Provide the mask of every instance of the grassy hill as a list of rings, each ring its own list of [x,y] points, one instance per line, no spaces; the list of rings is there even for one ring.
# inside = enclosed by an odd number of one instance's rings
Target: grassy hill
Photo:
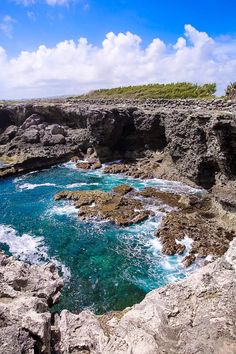
[[[216,90],[216,84],[213,83],[209,84],[200,85],[184,82],[180,83],[160,84],[152,84],[135,86],[121,87],[109,89],[101,89],[89,92],[89,93],[84,95],[70,98],[71,99],[83,98],[94,99],[124,98],[131,99],[159,99],[157,98],[166,99],[186,99],[191,98],[196,99],[213,98]]]

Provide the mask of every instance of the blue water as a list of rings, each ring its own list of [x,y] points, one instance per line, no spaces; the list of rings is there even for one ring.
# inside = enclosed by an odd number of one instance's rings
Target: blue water
[[[98,171],[82,172],[76,169],[73,164],[67,163],[50,169],[0,181],[0,248],[6,252],[31,263],[39,263],[53,261],[57,264],[65,280],[65,286],[59,307],[78,312],[87,307],[98,313],[103,313],[107,311],[123,309],[143,299],[146,293],[153,289],[186,276],[186,272],[181,266],[181,257],[169,257],[161,255],[159,241],[152,235],[158,227],[163,215],[156,207],[156,215],[141,224],[126,228],[118,227],[107,222],[92,221],[88,222],[79,220],[76,210],[70,202],[66,201],[55,202],[53,198],[56,192],[66,189],[77,190],[100,189],[106,191],[111,190],[114,186],[127,183],[140,190],[149,185],[156,185],[165,190],[190,190],[179,184],[163,181],[148,181],[144,182],[126,177],[111,175],[105,175]]]

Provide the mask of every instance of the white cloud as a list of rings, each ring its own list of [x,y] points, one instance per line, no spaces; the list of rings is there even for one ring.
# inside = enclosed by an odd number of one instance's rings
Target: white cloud
[[[13,27],[16,22],[11,16],[7,15],[6,16],[5,15],[0,23],[0,29],[7,37],[12,38],[13,31]]]
[[[27,14],[28,18],[33,22],[37,21],[36,20],[36,14],[32,11],[28,11]]]
[[[69,0],[46,0],[46,2],[47,4],[52,6],[55,5],[65,5],[69,3],[71,1]]]
[[[224,89],[230,81],[236,81],[236,39],[214,39],[205,33],[198,31],[190,25],[185,25],[185,35],[177,39],[175,44],[171,45],[158,38],[154,39],[146,48],[142,47],[141,38],[129,32],[116,35],[112,32],[107,34],[105,39],[99,47],[89,44],[86,38],[82,38],[77,42],[71,40],[58,43],[53,49],[42,45],[34,52],[23,51],[15,58],[9,59],[5,50],[0,47],[0,98],[13,98],[50,96],[81,93],[91,89],[124,85],[160,82],[161,83],[187,81],[199,83],[216,82],[218,86],[218,93],[223,93]]]
[[[66,5],[75,0],[43,0],[45,3],[51,6],[58,5]],[[35,4],[40,0],[11,0],[19,4],[23,4],[21,5],[27,6]]]
[[[36,3],[36,0],[12,0],[18,4],[23,4],[21,5],[27,6],[32,5]]]

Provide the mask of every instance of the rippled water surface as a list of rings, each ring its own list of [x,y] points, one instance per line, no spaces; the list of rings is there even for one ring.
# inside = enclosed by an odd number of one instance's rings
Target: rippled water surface
[[[73,164],[69,163],[50,169],[0,181],[0,248],[6,252],[17,256],[21,259],[33,263],[39,263],[53,260],[59,267],[64,277],[66,284],[61,300],[60,307],[75,311],[85,308],[90,308],[99,313],[111,310],[122,309],[139,301],[151,290],[185,276],[186,272],[181,267],[181,257],[169,257],[161,255],[159,241],[152,235],[160,223],[162,213],[157,210],[155,216],[140,224],[126,228],[118,227],[106,222],[91,221],[87,222],[79,220],[76,210],[70,202],[66,201],[55,202],[53,197],[56,192],[66,189],[75,190],[86,190],[99,189],[108,191],[118,184],[128,183],[138,189],[154,185],[164,190],[189,190],[178,183],[163,181],[142,181],[114,175],[103,175],[100,171],[82,172],[74,168]]]

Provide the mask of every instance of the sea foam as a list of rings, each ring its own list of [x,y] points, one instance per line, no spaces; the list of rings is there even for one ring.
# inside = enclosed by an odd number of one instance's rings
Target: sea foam
[[[9,251],[12,255],[16,257],[22,261],[31,263],[32,264],[42,264],[49,261],[55,264],[62,273],[63,277],[65,281],[69,281],[71,274],[70,269],[57,259],[54,257],[49,259],[48,253],[48,249],[44,242],[44,237],[39,237],[33,236],[29,234],[23,234],[20,236],[16,230],[10,226],[4,225],[0,225],[0,243],[5,244],[9,247]]]

